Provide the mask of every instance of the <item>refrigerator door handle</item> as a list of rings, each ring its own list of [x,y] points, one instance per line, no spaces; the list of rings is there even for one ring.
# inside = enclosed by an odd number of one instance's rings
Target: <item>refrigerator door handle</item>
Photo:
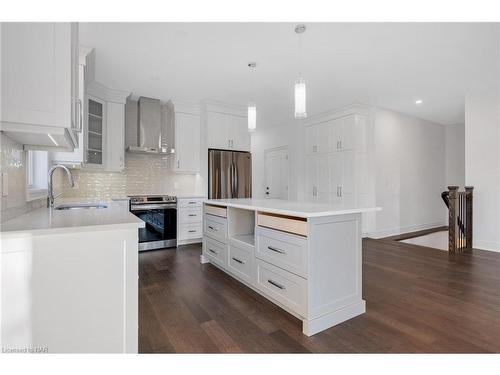
[[[238,170],[235,164],[234,167],[234,175],[233,173],[234,179],[234,190],[235,198],[239,197],[238,196]]]

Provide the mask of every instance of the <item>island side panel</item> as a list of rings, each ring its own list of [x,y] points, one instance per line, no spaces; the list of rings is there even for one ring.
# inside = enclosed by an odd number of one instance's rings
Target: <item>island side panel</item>
[[[361,226],[361,214],[347,214],[342,215],[312,218],[308,218],[309,228],[309,233],[308,312],[307,317],[304,321],[304,333],[308,335],[314,334],[365,312],[365,303],[362,299],[362,249]]]

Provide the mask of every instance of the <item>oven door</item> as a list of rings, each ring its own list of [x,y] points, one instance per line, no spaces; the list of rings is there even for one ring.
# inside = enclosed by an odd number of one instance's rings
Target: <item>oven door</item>
[[[177,227],[176,218],[176,205],[168,204],[150,204],[146,205],[131,205],[131,212],[145,222],[145,228],[139,228],[139,250],[142,251],[176,246],[176,231]]]

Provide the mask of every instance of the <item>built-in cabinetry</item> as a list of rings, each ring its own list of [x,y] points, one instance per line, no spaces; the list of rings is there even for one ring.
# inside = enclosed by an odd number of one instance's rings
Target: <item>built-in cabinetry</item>
[[[179,111],[175,110],[175,137],[174,170],[178,172],[191,173],[196,173],[200,172],[200,117],[199,113],[192,113]]]
[[[357,203],[357,176],[362,172],[359,165],[366,152],[366,116],[359,114],[351,114],[336,118],[318,119],[305,127],[306,178],[306,195],[308,200],[324,203],[343,204],[352,205]]]
[[[206,114],[206,124],[207,144],[208,148],[219,149],[224,149],[242,151],[250,151],[250,135],[247,129],[247,118],[245,113],[241,111],[229,110],[224,111],[224,108],[216,108],[208,107]]]
[[[125,102],[130,93],[125,91],[110,89],[94,81],[88,85],[86,101],[88,105],[87,118],[87,127],[84,132],[84,167],[91,168],[101,168],[107,171],[115,172],[123,170],[124,166],[125,136]]]
[[[274,201],[279,211],[286,214],[276,214],[273,209],[267,211],[264,205],[270,202],[272,208],[273,200],[251,201],[235,199],[233,204],[220,201],[208,201],[204,206],[202,263],[209,262],[223,270],[303,321],[303,333],[309,336],[365,312],[365,303],[362,299],[361,286],[361,210],[339,213],[334,212],[312,213],[309,207],[304,206],[309,212],[297,212],[301,204],[293,201],[290,205],[293,209],[288,215],[282,201]],[[328,204],[327,211],[332,208]]]
[[[78,146],[78,133],[82,131],[82,104],[78,95],[79,74],[78,23],[1,23],[1,30],[1,116],[0,121],[1,129],[11,138],[24,145],[26,149],[45,149],[49,150],[62,149],[72,150]]]
[[[84,160],[84,134],[88,126],[87,117],[88,119],[88,101],[86,97],[87,84],[93,79],[91,73],[94,51],[95,50],[80,46],[79,51],[78,87],[78,103],[82,105],[81,112],[78,114],[81,116],[79,120],[82,125],[82,132],[78,132],[78,147],[75,147],[72,152],[64,151],[65,152],[57,151],[52,153],[51,159],[54,164],[63,164],[71,168],[79,168],[83,166]]]
[[[177,241],[178,245],[190,243],[200,243],[202,239],[203,228],[202,230],[203,215],[202,211],[203,207],[203,202],[205,198],[201,197],[177,197]]]

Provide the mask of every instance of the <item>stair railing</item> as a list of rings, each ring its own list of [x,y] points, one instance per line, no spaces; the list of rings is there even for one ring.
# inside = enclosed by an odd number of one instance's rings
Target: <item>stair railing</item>
[[[454,253],[472,249],[473,243],[473,187],[467,186],[464,191],[459,191],[459,186],[448,186],[448,191],[442,192],[441,197],[448,208],[449,246],[449,252]]]

